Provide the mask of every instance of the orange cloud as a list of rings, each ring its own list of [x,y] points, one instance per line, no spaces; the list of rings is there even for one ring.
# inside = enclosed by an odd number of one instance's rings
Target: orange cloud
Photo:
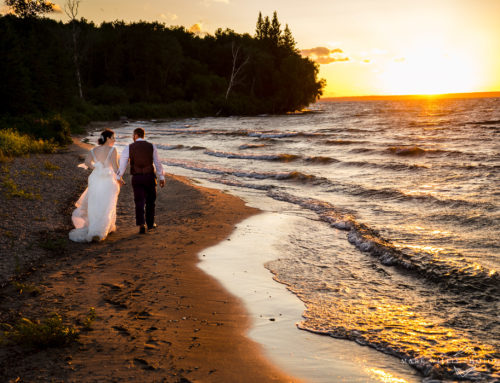
[[[196,34],[201,34],[202,32],[202,27],[201,23],[197,23],[193,25],[187,30],[190,32]]]
[[[334,53],[343,53],[342,49],[337,48],[330,50],[329,48],[323,47],[315,47],[317,48],[305,49],[301,50],[301,54],[308,57],[312,55],[319,57],[322,56],[327,56]]]
[[[62,13],[63,11],[59,5],[54,3],[51,3],[52,8],[52,12],[58,13]]]
[[[310,58],[314,61],[320,64],[328,64],[336,62],[345,62],[351,60],[347,57],[342,55],[343,51],[341,48],[330,49],[326,47],[315,47],[317,48],[305,49],[301,50],[301,55]]]
[[[314,60],[314,61],[320,64],[328,64],[336,62],[345,62],[351,60],[347,57],[319,57]]]

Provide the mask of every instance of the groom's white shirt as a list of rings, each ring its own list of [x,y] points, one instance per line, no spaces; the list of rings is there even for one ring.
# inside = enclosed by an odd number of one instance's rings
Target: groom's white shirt
[[[129,156],[129,144],[123,150],[121,154],[120,160],[120,164],[119,169],[116,176],[118,180],[124,175],[128,164]],[[156,169],[156,173],[159,180],[164,180],[165,178],[163,172],[163,168],[161,163],[158,159],[158,155],[156,145],[152,144],[153,146],[153,161]],[[141,138],[137,138],[136,142],[137,141],[146,141]]]

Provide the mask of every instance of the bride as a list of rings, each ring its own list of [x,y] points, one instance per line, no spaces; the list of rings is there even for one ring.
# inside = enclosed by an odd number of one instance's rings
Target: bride
[[[88,179],[88,186],[75,205],[77,206],[72,215],[72,219],[75,229],[71,230],[69,234],[70,240],[77,242],[88,242],[104,240],[109,233],[116,230],[116,206],[120,187],[116,177],[116,173],[118,169],[118,155],[116,150],[113,146],[115,142],[115,136],[112,130],[107,129],[102,132],[98,141],[99,145],[91,150],[88,154],[85,163],[87,167],[93,170]]]

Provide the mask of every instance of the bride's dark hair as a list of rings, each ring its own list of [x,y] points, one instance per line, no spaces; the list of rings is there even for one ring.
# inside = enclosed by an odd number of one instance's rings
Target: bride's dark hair
[[[109,129],[105,129],[101,134],[99,140],[98,138],[98,143],[99,145],[103,145],[107,140],[113,136],[114,136],[114,132],[113,131]]]

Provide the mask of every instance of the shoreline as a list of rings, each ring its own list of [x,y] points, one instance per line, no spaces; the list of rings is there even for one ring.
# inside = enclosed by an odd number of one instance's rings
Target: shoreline
[[[414,383],[421,382],[423,378],[418,372],[397,358],[351,341],[312,333],[297,329],[297,324],[303,320],[303,314],[306,309],[305,304],[283,284],[276,281],[268,265],[280,257],[287,257],[279,250],[287,238],[287,233],[294,227],[303,227],[309,223],[306,218],[292,217],[286,214],[264,211],[241,222],[226,241],[204,250],[199,254],[200,262],[198,267],[218,279],[228,291],[243,301],[253,324],[247,336],[260,344],[271,360],[286,371],[303,380],[318,383],[327,383],[341,381],[357,383],[372,382],[399,382]],[[258,247],[252,244],[259,243]]]
[[[79,342],[66,347],[38,351],[17,346],[1,347],[0,352],[0,375],[23,381],[164,381],[271,381],[275,382],[300,381],[287,375],[268,361],[259,345],[245,336],[250,324],[248,315],[241,302],[226,291],[220,283],[197,268],[199,252],[224,240],[233,230],[235,224],[258,212],[236,197],[211,189],[195,186],[182,177],[168,175],[166,188],[158,192],[157,209],[159,229],[144,236],[137,235],[133,220],[133,200],[130,185],[121,189],[117,211],[117,232],[110,235],[107,240],[96,244],[75,244],[66,239],[71,216],[59,216],[59,222],[52,222],[55,229],[53,242],[64,241],[64,251],[55,250],[48,256],[39,257],[36,266],[28,267],[26,276],[17,275],[19,282],[36,286],[41,293],[37,296],[17,291],[11,283],[0,290],[1,322],[13,322],[22,316],[38,320],[54,312],[59,313],[68,325],[76,327],[80,332]],[[54,156],[71,156],[70,162],[81,162],[83,144],[78,148],[72,145],[69,152],[42,156],[50,159]],[[98,318],[93,322],[91,331],[84,331],[80,325],[92,306]],[[60,187],[81,189],[81,183],[77,185],[62,179]],[[88,175],[82,170],[74,168],[80,181]],[[45,187],[50,189],[53,179],[43,178]],[[73,195],[78,195],[82,190],[72,190]],[[66,207],[66,212],[72,212],[72,207]]]

